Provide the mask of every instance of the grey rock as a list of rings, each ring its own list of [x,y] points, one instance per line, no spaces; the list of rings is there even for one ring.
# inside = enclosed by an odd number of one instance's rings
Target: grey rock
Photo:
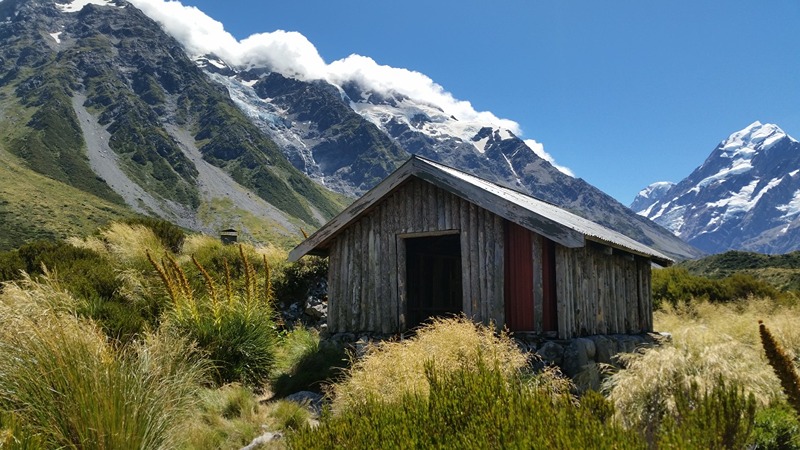
[[[321,304],[310,305],[305,308],[304,312],[309,316],[315,319],[319,320],[327,317],[327,304],[319,303]]]
[[[251,443],[241,449],[242,450],[254,450],[258,448],[262,445],[282,438],[283,437],[282,433],[278,432],[266,432],[261,435],[253,439]]]
[[[589,359],[587,356],[586,346],[585,342],[589,339],[573,339],[564,351],[562,368],[567,376],[573,377],[579,373],[585,365],[589,364]]]
[[[591,339],[585,338],[579,338],[575,340],[577,345],[583,349],[588,359],[594,359],[596,355],[596,347],[594,343]]]
[[[594,342],[596,349],[595,361],[600,363],[613,364],[613,358],[618,352],[616,341],[606,336],[599,335],[589,337]]]
[[[318,416],[321,412],[324,395],[309,391],[301,391],[289,395],[284,399],[305,406],[313,413]]]
[[[564,348],[560,345],[554,342],[549,341],[546,342],[538,349],[537,354],[544,360],[553,364],[561,366],[564,354]]]

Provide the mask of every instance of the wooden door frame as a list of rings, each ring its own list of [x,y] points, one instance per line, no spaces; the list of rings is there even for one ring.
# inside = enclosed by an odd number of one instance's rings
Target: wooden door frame
[[[398,300],[397,311],[398,322],[397,329],[401,332],[407,331],[407,323],[406,316],[408,303],[407,294],[406,246],[406,239],[408,239],[443,236],[448,235],[458,235],[460,242],[462,238],[460,229],[449,229],[445,230],[441,230],[421,232],[396,233],[397,277]],[[461,250],[461,266],[463,271],[464,263],[464,252]],[[462,312],[464,308],[463,302],[465,298],[462,281]]]

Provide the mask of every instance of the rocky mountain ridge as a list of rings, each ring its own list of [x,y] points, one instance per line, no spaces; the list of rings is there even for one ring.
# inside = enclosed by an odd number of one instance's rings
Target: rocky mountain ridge
[[[313,228],[333,216],[345,201],[310,180],[288,162],[278,146],[256,128],[231,101],[226,90],[214,83],[187,57],[181,45],[138,9],[123,1],[57,2],[50,0],[6,0],[0,3],[0,67],[0,119],[22,125],[0,144],[9,160],[104,200],[124,206],[136,212],[161,217],[188,228],[210,232],[231,226],[281,239],[298,236],[300,227]]]
[[[582,180],[563,173],[538,155],[521,139],[508,129],[474,120],[461,120],[438,107],[400,94],[380,93],[366,88],[354,81],[336,85],[324,80],[303,81],[272,71],[267,67],[234,67],[213,54],[192,57],[214,80],[226,87],[237,106],[282,148],[287,157],[296,167],[321,184],[346,195],[355,196],[362,194],[390,173],[413,153],[435,160],[553,203],[617,230],[680,259],[697,256],[701,253],[673,237],[665,230],[643,219],[609,196]]]

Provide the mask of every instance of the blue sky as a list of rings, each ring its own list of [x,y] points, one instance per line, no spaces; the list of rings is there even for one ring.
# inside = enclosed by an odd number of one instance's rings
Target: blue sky
[[[424,73],[459,100],[468,100],[475,109],[518,122],[524,138],[537,140],[558,163],[628,205],[639,190],[654,181],[679,181],[700,165],[720,140],[755,121],[776,123],[792,136],[800,138],[800,2],[795,0],[754,2],[736,1],[509,1],[374,1],[357,0],[331,1],[184,0],[182,4],[195,6],[219,22],[238,40],[256,33],[284,30],[300,32],[312,43],[326,64],[356,54],[370,57],[380,64]]]

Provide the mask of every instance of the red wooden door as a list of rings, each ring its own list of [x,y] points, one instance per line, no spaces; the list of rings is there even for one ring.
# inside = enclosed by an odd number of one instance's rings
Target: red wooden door
[[[532,232],[512,222],[506,221],[505,239],[505,314],[506,326],[512,331],[534,331],[534,308],[533,261]]]

